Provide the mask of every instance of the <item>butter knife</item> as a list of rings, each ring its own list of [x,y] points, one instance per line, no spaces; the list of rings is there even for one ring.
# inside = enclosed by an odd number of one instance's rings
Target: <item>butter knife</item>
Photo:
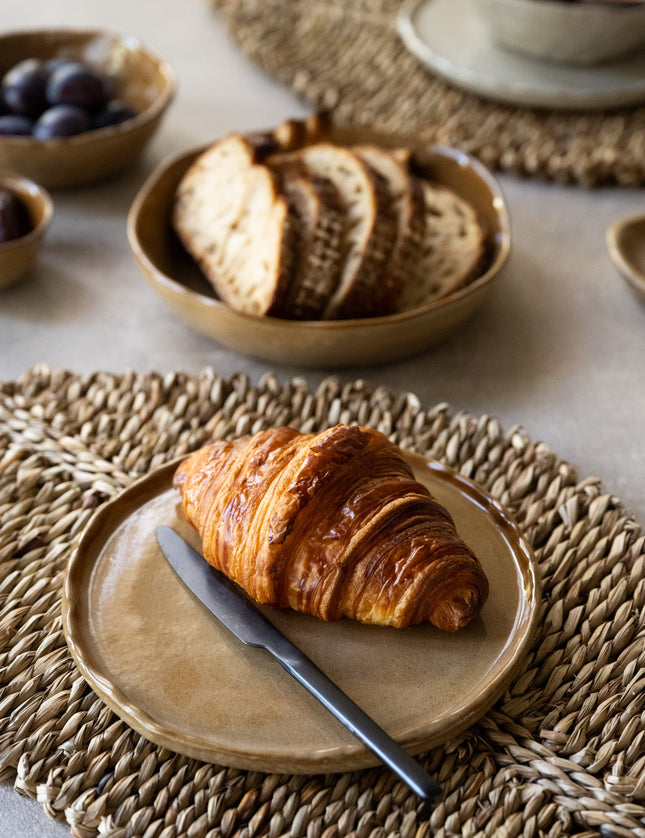
[[[155,529],[155,535],[165,556],[181,580],[212,614],[244,644],[265,649],[303,686],[354,735],[386,765],[404,781],[413,792],[428,803],[436,801],[441,795],[441,788],[422,766],[397,743],[335,684],[296,646],[281,633],[250,600],[236,584],[210,566],[200,554],[189,545],[172,529],[166,526],[160,526]]]

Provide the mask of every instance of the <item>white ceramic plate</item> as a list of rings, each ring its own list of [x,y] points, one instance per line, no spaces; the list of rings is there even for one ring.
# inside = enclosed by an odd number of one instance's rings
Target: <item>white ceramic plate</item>
[[[406,46],[433,71],[455,85],[488,98],[511,104],[552,108],[603,108],[630,105],[645,101],[645,50],[614,62],[587,67],[550,63],[507,50],[495,44],[473,5],[478,0],[405,0],[399,12],[398,23],[399,32]]]
[[[99,509],[85,531],[70,562],[64,590],[63,621],[67,642],[82,673],[103,700],[135,729],[155,743],[198,758],[242,768],[299,773],[347,771],[376,764],[378,760],[261,649],[245,647],[210,615],[176,577],[155,541],[154,527],[167,523],[199,548],[199,541],[180,513],[178,493],[170,487],[176,461],[157,470]],[[331,624],[306,615],[265,609],[266,615],[368,713],[411,753],[419,753],[456,735],[478,720],[504,691],[522,663],[533,636],[539,605],[538,589],[530,547],[501,507],[472,483],[440,465],[410,455],[416,475],[452,513],[459,531],[480,558],[490,583],[490,595],[480,616],[463,630],[448,634],[428,625],[402,630],[360,624],[347,619]]]

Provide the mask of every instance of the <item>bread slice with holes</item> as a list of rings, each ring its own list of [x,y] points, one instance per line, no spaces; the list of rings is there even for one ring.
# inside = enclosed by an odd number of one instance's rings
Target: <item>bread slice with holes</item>
[[[393,245],[396,233],[396,224],[387,193],[376,174],[351,149],[325,142],[321,142],[268,159],[271,166],[299,166],[313,179],[321,179],[331,182],[335,188],[343,218],[343,230],[340,245],[340,266],[337,279],[321,314],[321,319],[343,319],[356,316],[365,317],[379,313],[374,309],[375,298],[373,292],[381,278],[384,265]]]
[[[176,193],[172,221],[175,229],[185,247],[197,262],[221,299],[237,310],[256,315],[273,315],[281,309],[289,284],[296,220],[293,208],[283,193],[278,176],[261,162],[257,145],[240,134],[231,134],[213,145],[198,157],[181,180]]]
[[[476,274],[482,263],[485,253],[485,238],[475,210],[472,205],[447,187],[418,177],[417,184],[422,197],[424,212],[424,227],[421,248],[413,270],[410,274],[398,304],[398,311],[407,311],[449,294],[465,286]]]
[[[293,267],[288,290],[279,315],[288,319],[303,320],[317,320],[321,318],[328,300],[337,286],[341,264],[341,247],[344,231],[344,219],[338,191],[333,183],[327,178],[310,176],[306,173],[293,170],[285,174],[283,188],[298,217],[298,230],[294,250]]]
[[[412,151],[404,148],[388,149],[373,145],[354,146],[353,151],[384,181],[389,194],[389,202],[396,221],[396,234],[392,248],[383,266],[383,274],[373,293],[376,297],[375,308],[385,315],[397,311],[399,298],[403,293],[409,277],[420,254],[425,227],[425,215],[422,190],[410,170]]]
[[[320,320],[327,301],[337,284],[341,258],[341,245],[344,229],[343,211],[337,188],[329,178],[313,175],[309,172],[301,156],[290,154],[275,154],[267,162],[279,175],[284,193],[294,210],[298,220],[295,239],[289,288],[278,315],[287,319],[306,320]]]

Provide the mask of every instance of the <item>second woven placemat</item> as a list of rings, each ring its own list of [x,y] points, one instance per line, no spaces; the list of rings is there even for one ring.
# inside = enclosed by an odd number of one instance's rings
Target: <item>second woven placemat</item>
[[[400,0],[210,0],[237,44],[261,68],[317,108],[329,109],[339,122],[374,126],[386,131],[417,135],[422,141],[444,143],[474,154],[489,168],[528,177],[589,186],[608,184],[635,186],[645,184],[645,106],[617,110],[579,112],[534,109],[497,104],[451,86],[434,75],[404,47],[395,27]],[[214,87],[223,81],[211,79]]]
[[[645,837],[645,537],[617,498],[607,493],[596,478],[579,479],[574,468],[516,426],[505,431],[494,417],[455,413],[444,403],[425,408],[414,394],[327,379],[314,391],[301,378],[281,382],[269,373],[254,386],[243,374],[224,379],[208,368],[199,375],[75,374],[38,366],[17,381],[0,384],[0,778],[40,802],[48,815],[69,822],[73,836],[124,838],[251,838],[255,836],[303,838],[424,838],[428,836],[582,836]],[[540,630],[521,670],[495,708],[467,732],[420,758],[446,792],[428,821],[420,819],[417,799],[386,769],[324,776],[286,776],[243,771],[200,762],[152,745],[119,720],[90,690],[73,663],[62,634],[60,607],[66,561],[94,509],[147,471],[216,437],[229,438],[288,423],[305,430],[320,430],[339,421],[377,427],[399,443],[445,463],[478,482],[510,510],[535,550],[543,587]]]

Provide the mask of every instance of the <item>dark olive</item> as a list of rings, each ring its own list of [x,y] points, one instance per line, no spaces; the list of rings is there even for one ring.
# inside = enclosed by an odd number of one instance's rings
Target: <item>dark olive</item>
[[[30,58],[22,61],[12,67],[5,75],[2,80],[3,97],[8,110],[12,113],[25,116],[36,117],[40,114],[46,105],[45,92],[48,75],[43,62],[38,59]]]
[[[92,121],[92,127],[96,129],[116,125],[121,123],[136,116],[137,112],[133,108],[122,101],[114,99],[107,103],[107,105],[96,115]]]
[[[88,130],[89,126],[89,119],[85,111],[78,107],[70,105],[57,105],[50,108],[43,113],[34,126],[32,134],[39,139],[48,139],[58,137],[66,137],[76,135]]]
[[[27,58],[12,67],[0,81],[0,136],[33,136],[39,139],[73,136],[87,131],[120,124],[138,114],[132,107],[112,96],[112,79],[84,62],[66,57],[55,57],[45,60]]]
[[[27,208],[21,199],[12,192],[6,189],[0,189],[0,243],[8,242],[21,237],[28,233],[34,228]]]
[[[46,85],[46,99],[50,105],[73,105],[91,111],[97,111],[104,107],[108,99],[105,79],[101,75],[90,68],[79,63],[67,63],[59,67],[52,72]]]

